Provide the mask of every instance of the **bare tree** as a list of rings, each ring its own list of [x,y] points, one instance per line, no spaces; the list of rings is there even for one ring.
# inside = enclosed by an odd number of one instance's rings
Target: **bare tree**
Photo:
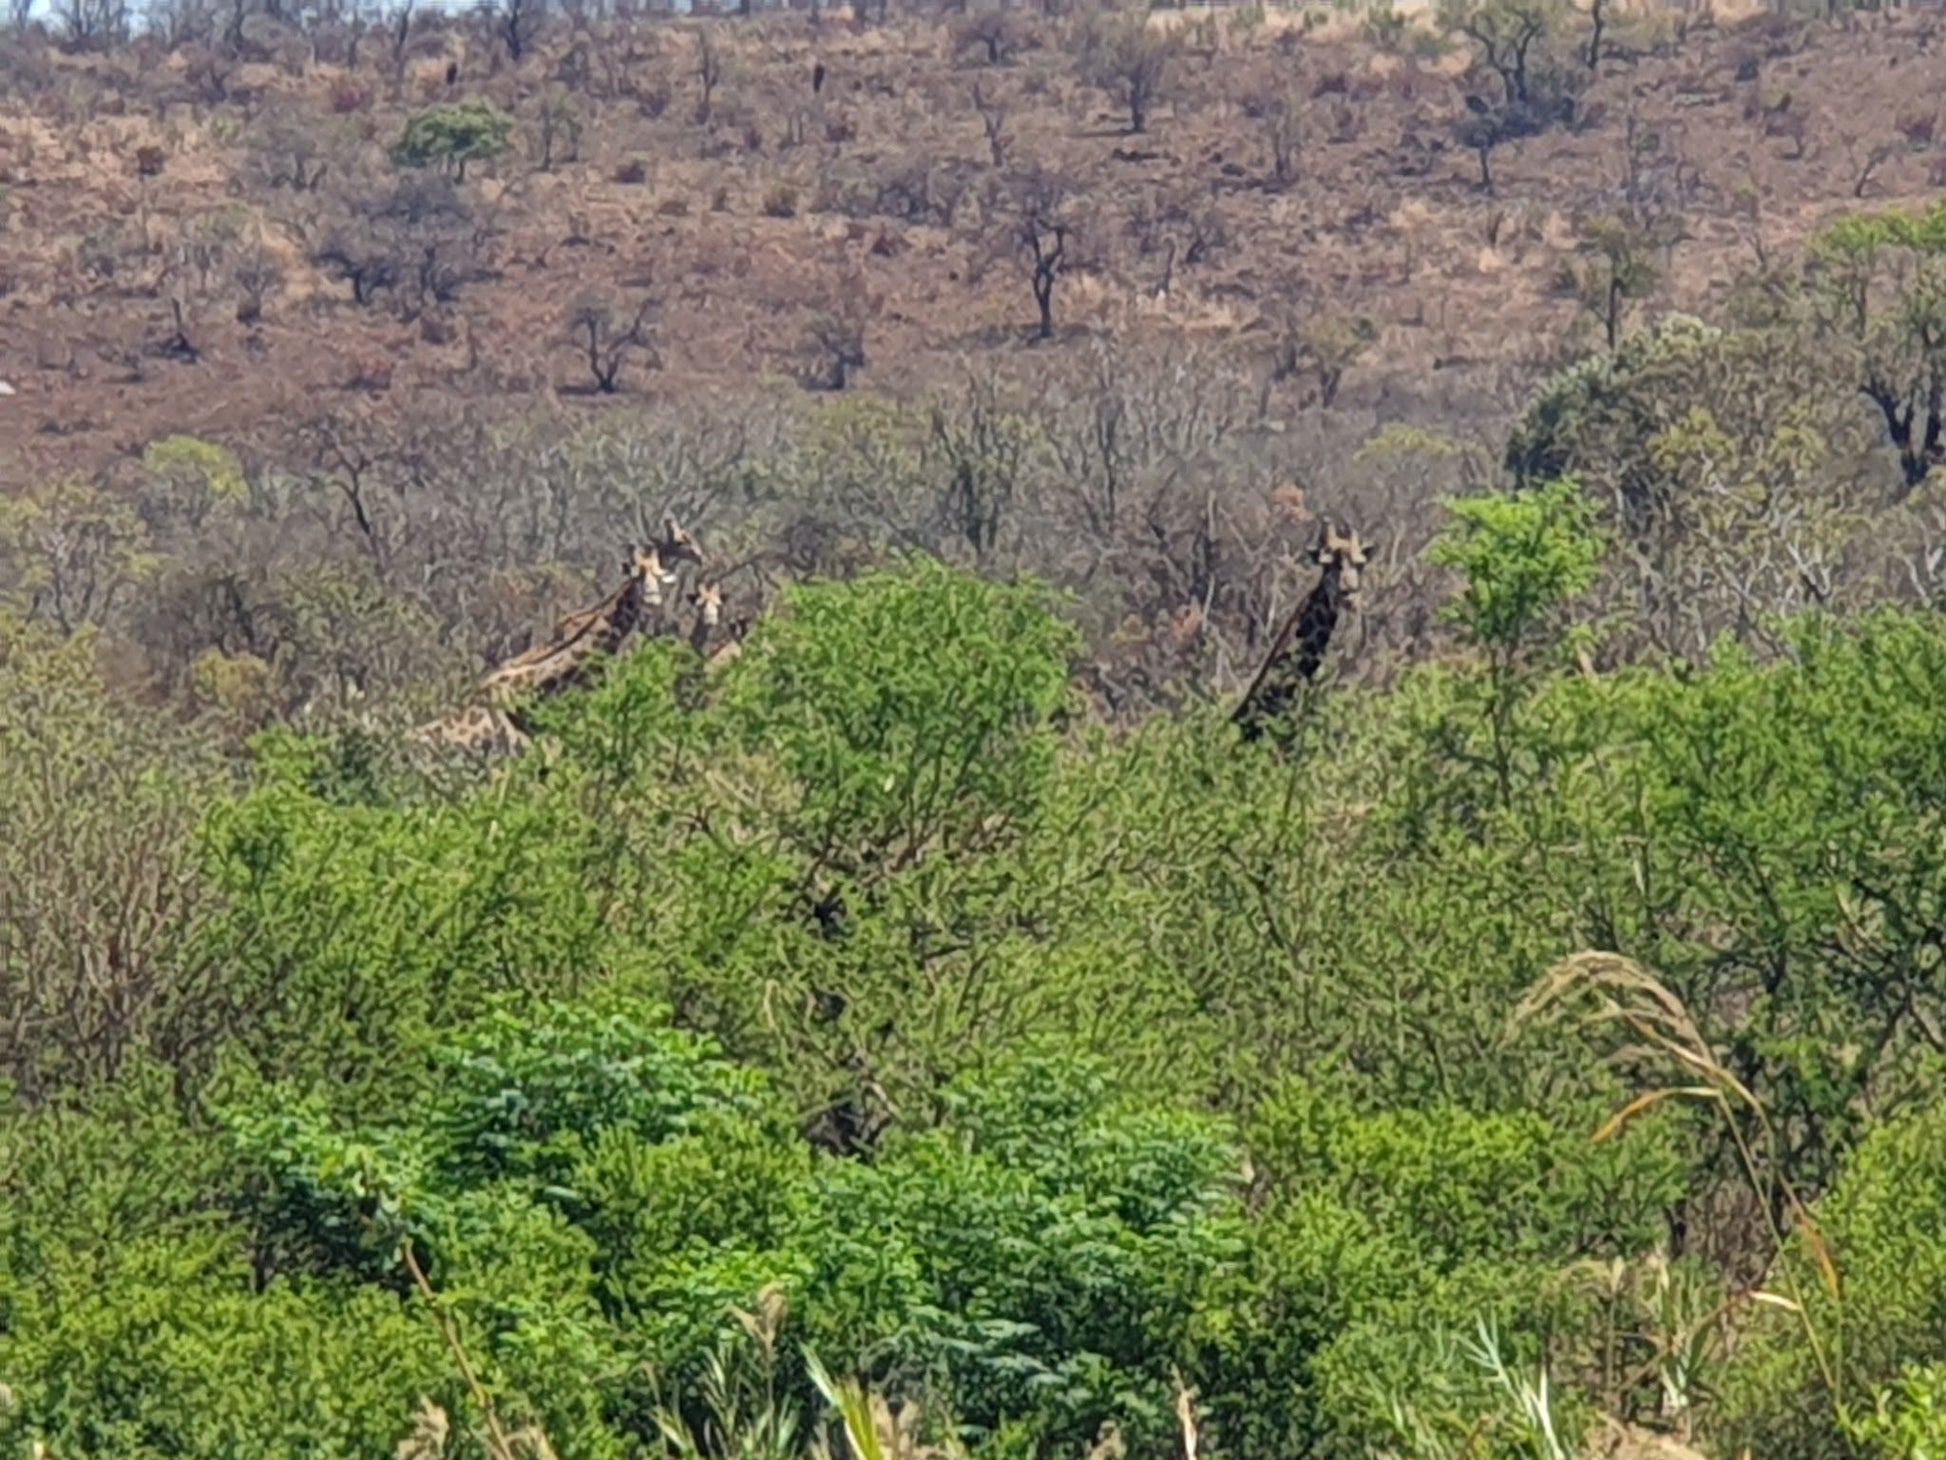
[[[538,126],[541,154],[537,164],[540,171],[549,171],[557,159],[557,150],[565,142],[565,151],[560,160],[573,162],[578,159],[582,127],[573,103],[565,91],[554,89],[542,98],[539,108]]]
[[[401,0],[391,22],[391,64],[395,80],[402,79],[407,45],[411,36],[414,13],[414,0]]]
[[[611,301],[598,296],[587,296],[576,302],[568,312],[568,342],[581,353],[593,378],[594,389],[605,395],[619,391],[621,374],[629,355],[638,351],[653,353],[653,300],[643,299],[630,316],[619,312]]]
[[[240,293],[235,316],[240,323],[253,324],[261,320],[267,299],[284,285],[284,272],[276,257],[266,248],[260,229],[257,236],[246,244],[232,271],[232,278]]]
[[[978,47],[985,51],[987,64],[998,66],[1007,62],[1021,42],[1020,21],[1012,10],[993,8],[978,12],[958,25],[953,32],[956,45],[962,50]]]
[[[1476,153],[1479,163],[1481,189],[1488,192],[1494,190],[1490,164],[1490,154],[1505,137],[1503,109],[1495,108],[1478,96],[1470,95],[1465,99],[1469,111],[1455,123],[1455,136],[1460,143]]]
[[[706,24],[696,31],[697,41],[697,75],[701,94],[696,113],[696,120],[699,125],[707,125],[710,120],[714,92],[723,79],[724,63]]]
[[[1089,82],[1110,93],[1127,112],[1131,132],[1144,133],[1154,107],[1165,88],[1178,49],[1174,37],[1150,26],[1144,13],[1109,20],[1091,37],[1083,66]]]
[[[260,187],[285,188],[298,192],[314,192],[320,188],[336,163],[356,162],[356,150],[342,141],[323,115],[287,106],[266,113],[248,130],[245,159],[246,178]]]
[[[809,326],[809,344],[818,361],[815,379],[826,389],[839,392],[847,388],[852,372],[866,368],[865,323],[861,312],[855,309],[840,309],[818,315]]]
[[[1674,241],[1675,234],[1666,223],[1622,217],[1591,220],[1582,230],[1582,250],[1589,262],[1572,272],[1582,305],[1602,327],[1607,348],[1612,352],[1619,344],[1629,302],[1649,297],[1657,281],[1656,252]]]
[[[541,0],[503,0],[498,19],[498,29],[507,46],[510,58],[517,64],[521,61],[530,45],[541,18]]]
[[[1882,142],[1868,148],[1865,152],[1861,163],[1856,149],[1850,149],[1850,159],[1855,170],[1855,179],[1852,190],[1852,197],[1862,199],[1870,186],[1875,172],[1896,150],[1894,143]]]
[[[1005,227],[1001,242],[1005,249],[1025,264],[1039,314],[1037,337],[1045,341],[1055,336],[1054,295],[1058,279],[1075,268],[1079,226],[1075,188],[1062,177],[1040,170],[1014,178],[1005,201]]]
[[[1526,105],[1530,99],[1530,63],[1535,46],[1546,38],[1553,16],[1549,0],[1484,0],[1484,4],[1453,0],[1444,11],[1443,20],[1476,43],[1481,60],[1501,78],[1505,102],[1509,107]]]
[[[127,0],[58,0],[55,12],[57,31],[63,42],[74,49],[104,48],[116,45],[128,38],[130,18]]]
[[[402,176],[385,192],[364,188],[348,190],[339,199],[312,257],[351,285],[355,302],[370,305],[380,293],[399,290],[401,306],[451,302],[465,284],[478,277],[487,259],[490,228],[478,222],[450,179],[416,171]]]
[[[1006,152],[1011,140],[1005,132],[1007,113],[1005,105],[977,82],[973,89],[973,104],[981,119],[992,164],[997,169],[1005,166]]]
[[[1275,83],[1247,97],[1243,104],[1246,115],[1257,122],[1271,153],[1273,182],[1280,188],[1289,186],[1296,178],[1298,156],[1301,143],[1301,104],[1298,92],[1288,84]]]

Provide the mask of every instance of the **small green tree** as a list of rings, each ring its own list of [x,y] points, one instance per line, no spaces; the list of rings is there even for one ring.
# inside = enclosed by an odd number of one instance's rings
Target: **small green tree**
[[[469,98],[463,101],[431,107],[412,116],[390,154],[395,165],[415,168],[433,166],[452,173],[456,181],[463,181],[466,165],[472,161],[490,161],[509,151],[514,120],[484,98]]]
[[[143,451],[142,464],[150,479],[150,498],[153,504],[190,527],[199,529],[219,505],[240,503],[248,496],[248,484],[234,455],[223,446],[180,433],[151,442]]]
[[[1031,585],[1000,587],[923,559],[895,571],[874,573],[848,585],[801,585],[790,593],[789,611],[753,636],[731,701],[751,743],[767,748],[796,781],[789,820],[801,845],[827,863],[858,875],[868,868],[896,870],[944,847],[975,842],[1029,813],[1054,765],[1054,717],[1066,699],[1072,629],[1049,613],[1044,592]]]
[[[1468,639],[1498,662],[1513,663],[1544,638],[1544,626],[1560,607],[1592,585],[1601,560],[1601,543],[1595,534],[1593,510],[1575,481],[1564,479],[1532,488],[1446,501],[1453,522],[1429,552],[1433,562],[1461,572],[1467,585],[1447,612]]]
[[[1946,455],[1946,205],[1937,205],[1925,213],[1842,218],[1814,241],[1811,253],[1827,334],[1847,342],[1853,351],[1859,390],[1878,407],[1899,460],[1906,488],[1917,488]]]
[[[1653,292],[1658,276],[1654,253],[1668,236],[1628,218],[1594,220],[1583,228],[1581,243],[1586,262],[1578,267],[1569,265],[1571,280],[1584,309],[1601,325],[1608,350],[1617,348],[1630,301],[1645,299]]]
[[[1520,697],[1523,667],[1545,647],[1563,606],[1594,584],[1603,550],[1595,529],[1594,509],[1576,482],[1565,479],[1529,489],[1446,501],[1453,523],[1427,554],[1433,562],[1460,571],[1467,585],[1446,611],[1467,639],[1486,653],[1489,665],[1487,709],[1495,764],[1504,794],[1510,787],[1514,721]]]

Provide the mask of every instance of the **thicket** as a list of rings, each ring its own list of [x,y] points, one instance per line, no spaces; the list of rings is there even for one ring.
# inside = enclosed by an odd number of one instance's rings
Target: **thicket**
[[[55,1455],[481,1453],[777,1455],[904,1444],[992,1454],[1178,1453],[1187,1430],[1207,1455],[1570,1454],[1602,1416],[1770,1455],[1901,1454],[1936,1429],[1939,1227],[1925,1215],[1946,1153],[1936,1115],[1946,632],[1906,610],[1796,617],[1763,658],[1724,642],[1706,665],[1586,673],[1565,619],[1601,564],[1595,519],[1560,489],[1459,503],[1438,555],[1462,571],[1450,613],[1476,655],[1410,670],[1393,689],[1317,696],[1291,746],[1244,746],[1214,707],[1114,732],[1078,712],[1060,597],[918,559],[790,590],[700,702],[676,693],[692,650],[675,638],[643,642],[592,691],[549,703],[543,750],[484,772],[415,769],[369,729],[260,732],[242,780],[197,737],[138,725],[105,690],[90,638],[15,625],[0,655],[8,921],[0,1340],[9,1442]]]

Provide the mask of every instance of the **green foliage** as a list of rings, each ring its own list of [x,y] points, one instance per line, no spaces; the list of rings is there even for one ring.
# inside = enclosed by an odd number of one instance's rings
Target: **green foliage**
[[[1593,584],[1603,549],[1593,529],[1594,512],[1577,483],[1565,480],[1515,492],[1446,501],[1454,524],[1428,554],[1429,560],[1459,571],[1465,579],[1465,590],[1449,612],[1472,641],[1502,656],[1520,650],[1549,615]]]
[[[956,849],[1030,814],[1055,761],[1054,717],[1065,701],[1073,632],[1047,612],[1045,596],[1036,588],[991,586],[929,562],[916,561],[897,573],[876,573],[847,586],[805,585],[792,593],[788,613],[754,637],[727,696],[753,744],[761,740],[796,783],[791,820],[799,846],[856,873],[871,865],[897,870],[930,853]]]
[[[463,180],[466,166],[471,161],[491,161],[509,152],[515,120],[483,98],[469,98],[461,101],[433,106],[410,117],[390,154],[395,165],[405,167],[437,166]]]
[[[78,1081],[111,1077],[148,1044],[177,1059],[204,1036],[221,998],[197,942],[213,911],[209,887],[187,864],[200,815],[229,788],[210,747],[167,717],[132,717],[101,680],[98,634],[90,627],[65,638],[0,613],[0,833],[0,1072],[31,1098]]]
[[[1896,213],[1838,218],[1812,241],[1811,251],[1826,337],[1847,345],[1860,390],[1879,408],[1908,490],[1924,482],[1946,448],[1939,439],[1946,419],[1940,396],[1946,385],[1946,206],[1936,205],[1923,213]]]
[[[452,1178],[471,1184],[512,1176],[543,1177],[572,1167],[594,1137],[617,1130],[651,1145],[686,1133],[705,1112],[752,1111],[760,1091],[753,1074],[721,1060],[704,1041],[649,1024],[640,1014],[567,1006],[534,1021],[504,1009],[484,1017],[437,1051],[440,1098],[429,1123],[436,1132]]]
[[[0,1357],[8,1444],[104,1455],[380,1453],[444,1414],[454,1454],[496,1453],[481,1395],[506,1431],[537,1426],[558,1455],[809,1454],[868,1421],[881,1449],[999,1454],[1175,1453],[1186,1402],[1207,1455],[1570,1454],[1599,1411],[1785,1457],[1921,1443],[1930,1391],[1904,1370],[1944,1344],[1943,1156],[1931,1011],[1946,883],[1946,635],[1931,617],[1893,613],[1788,623],[1778,657],[1722,647],[1701,668],[1588,675],[1539,650],[1602,564],[1588,481],[1459,498],[1438,556],[1464,580],[1452,612],[1481,654],[1322,701],[1294,758],[1240,753],[1212,710],[1110,734],[1068,716],[1073,633],[1037,586],[989,584],[931,563],[798,587],[722,671],[702,677],[684,644],[649,642],[540,714],[535,753],[481,774],[421,776],[370,730],[257,736],[247,785],[116,709],[97,681],[90,637],[12,626],[0,656],[14,718],[0,718],[0,804],[17,818],[0,866],[103,945],[123,904],[146,908],[156,960],[91,965],[61,986],[66,944],[0,985],[25,1017],[0,1132]],[[1744,1128],[1673,1097],[1607,1120],[1646,1085],[1640,1067],[1578,1025],[1509,1025],[1523,994],[1566,955],[1595,946],[1652,966],[1724,1076],[1759,1094],[1762,1179],[1735,1147]],[[1810,1199],[1845,1280],[1834,1302],[1794,1248],[1760,1300],[1747,1296],[1758,1201],[1787,1184]],[[114,881],[116,816],[140,833],[152,883]],[[1610,398],[1592,390],[1561,437],[1583,452]],[[1824,1334],[1848,1403],[1834,1407],[1805,1334]],[[1664,454],[1700,449],[1708,428],[1670,416]],[[101,880],[64,904],[53,874]],[[1804,1292],[1809,1324],[1768,1299]]]
[[[1872,1410],[1849,1426],[1860,1451],[1874,1460],[1935,1460],[1946,1453],[1946,1371],[1937,1363],[1907,1366],[1897,1381],[1876,1393]]]
[[[1946,1120],[1938,1111],[1927,1110],[1882,1126],[1861,1143],[1828,1197],[1817,1209],[1818,1220],[1842,1267],[1843,1303],[1833,1303],[1814,1282],[1809,1285],[1816,1320],[1828,1330],[1840,1367],[1843,1402],[1869,1453],[1916,1455],[1937,1440],[1936,1381],[1926,1373],[1905,1373],[1906,1366],[1941,1352],[1946,1334]],[[1809,1356],[1781,1314],[1765,1314],[1731,1368],[1726,1393],[1725,1439],[1788,1459],[1841,1452],[1847,1439]],[[1805,1271],[1811,1267],[1810,1253],[1800,1242],[1785,1257]],[[1897,1448],[1908,1441],[1922,1448]]]
[[[1620,1255],[1652,1248],[1665,1210],[1680,1196],[1685,1167],[1671,1141],[1642,1138],[1632,1145],[1593,1145],[1586,1131],[1536,1113],[1478,1114],[1453,1106],[1394,1110],[1360,1118],[1345,1105],[1299,1084],[1278,1091],[1257,1115],[1251,1144],[1263,1178],[1277,1192],[1324,1192],[1415,1246],[1429,1260],[1448,1267],[1485,1252],[1527,1259]]]
[[[1783,620],[1813,607],[1842,605],[1855,586],[1839,567],[1861,545],[1868,487],[1855,473],[1865,445],[1854,408],[1810,387],[1829,377],[1830,357],[1800,334],[1775,329],[1721,330],[1674,315],[1623,340],[1613,352],[1579,363],[1541,385],[1510,436],[1504,462],[1520,484],[1531,487],[1572,477],[1589,493],[1613,547],[1594,596],[1596,607],[1628,641],[1643,641],[1666,653],[1700,661],[1724,635],[1774,652],[1781,644]]]
[[[1170,1365],[1184,1361],[1202,1293],[1241,1247],[1233,1191],[1236,1154],[1220,1128],[1192,1116],[1141,1110],[1116,1102],[1094,1069],[1032,1058],[947,1089],[941,1128],[895,1148],[890,1159],[868,1166],[832,1166],[821,1185],[822,1257],[807,1307],[849,1309],[875,1290],[893,1300],[859,1331],[813,1332],[820,1353],[869,1353],[859,1341],[870,1338],[895,1389],[925,1377],[975,1441],[1015,1421],[1052,1446],[1083,1444],[1111,1417],[1133,1435],[1158,1438],[1168,1431]]]
[[[209,1194],[227,1179],[221,1147],[176,1115],[166,1072],[145,1068],[84,1106],[14,1114],[0,1130],[0,1165],[8,1174],[8,1200],[0,1210],[0,1358],[13,1400],[0,1414],[0,1432],[10,1446],[116,1456],[356,1453],[383,1452],[403,1435],[416,1394],[453,1395],[435,1338],[379,1290],[275,1281],[261,1287],[242,1259],[246,1244],[209,1207]]]
[[[192,526],[200,526],[215,504],[241,502],[249,490],[240,465],[231,453],[219,445],[186,435],[173,435],[150,443],[143,451],[143,467],[157,481],[173,509]]]
[[[131,505],[100,486],[75,480],[64,480],[0,501],[0,610],[49,623],[65,634],[102,621],[156,572],[158,564],[146,526]]]
[[[229,1038],[265,1079],[322,1079],[381,1098],[405,1098],[395,1060],[433,1029],[460,1019],[493,992],[562,993],[583,982],[604,948],[602,887],[597,865],[604,843],[599,831],[560,798],[487,795],[454,803],[391,799],[368,766],[329,758],[322,747],[275,734],[262,741],[259,781],[246,797],[213,809],[204,834],[206,873],[227,904],[203,936],[209,958],[225,967],[231,1011]],[[357,757],[356,738],[340,743]]]

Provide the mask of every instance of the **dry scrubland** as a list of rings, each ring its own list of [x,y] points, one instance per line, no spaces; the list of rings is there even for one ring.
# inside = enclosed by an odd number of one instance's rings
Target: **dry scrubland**
[[[1334,402],[1364,423],[1398,419],[1476,430],[1586,341],[1590,325],[1563,284],[1596,225],[1631,207],[1653,212],[1672,238],[1644,310],[1719,310],[1741,274],[1785,259],[1834,212],[1928,197],[1940,181],[1932,112],[1946,69],[1930,15],[1869,16],[1842,26],[1658,11],[1617,14],[1599,67],[1576,82],[1579,120],[1495,149],[1491,194],[1455,128],[1466,96],[1500,90],[1465,39],[1415,20],[1382,45],[1353,16],[1230,9],[1165,14],[1154,24],[1180,41],[1142,134],[1082,61],[1084,20],[1019,12],[993,22],[996,64],[973,21],[952,16],[867,27],[797,16],[693,25],[552,20],[514,62],[493,28],[421,17],[403,47],[377,26],[361,38],[289,35],[264,22],[236,55],[142,44],[106,57],[11,44],[0,147],[5,196],[6,371],[18,391],[0,425],[9,476],[106,469],[160,435],[187,430],[275,453],[293,423],[326,410],[394,418],[465,404],[496,413],[627,407],[573,396],[591,377],[562,338],[583,296],[655,311],[655,358],[624,373],[625,395],[744,404],[756,379],[825,370],[817,322],[833,314],[866,342],[861,384],[902,394],[1017,350],[1036,315],[1027,283],[993,240],[1009,173],[1045,168],[1077,194],[1087,218],[1058,307],[1063,351],[1108,336],[1211,349],[1261,375],[1302,336],[1368,323],[1369,335]],[[318,254],[336,222],[378,202],[387,182],[382,156],[414,109],[481,96],[515,119],[512,153],[468,174],[465,225],[447,229],[446,297],[382,297],[366,308]],[[1289,430],[1318,393],[1305,371],[1267,391],[1264,421]],[[177,303],[194,359],[175,351]],[[702,106],[704,58],[721,76]]]

